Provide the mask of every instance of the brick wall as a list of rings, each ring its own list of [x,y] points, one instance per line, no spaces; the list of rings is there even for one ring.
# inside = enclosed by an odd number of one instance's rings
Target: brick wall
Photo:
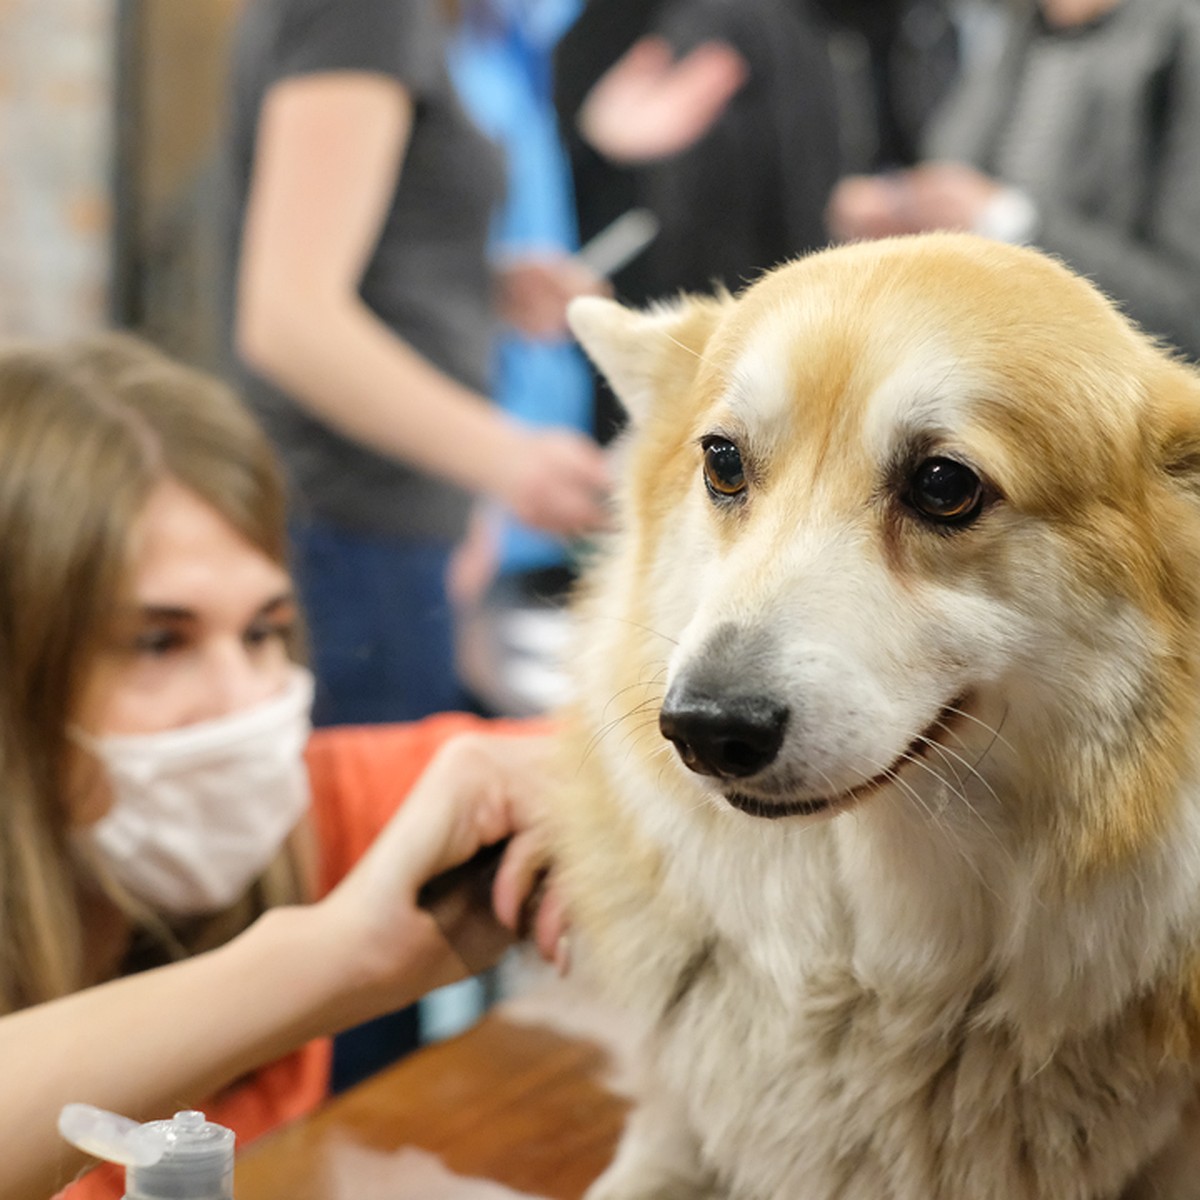
[[[0,335],[60,336],[99,327],[106,317],[111,211],[109,176],[113,145],[112,100],[116,0],[0,0]]]

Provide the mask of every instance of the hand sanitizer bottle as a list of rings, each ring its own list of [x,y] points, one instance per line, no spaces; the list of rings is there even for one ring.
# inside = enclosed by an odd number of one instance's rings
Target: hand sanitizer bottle
[[[230,1129],[207,1121],[200,1111],[180,1111],[171,1119],[142,1124],[88,1105],[71,1103],[62,1109],[58,1124],[60,1134],[82,1151],[126,1167],[126,1200],[234,1200],[232,1191],[235,1135]]]

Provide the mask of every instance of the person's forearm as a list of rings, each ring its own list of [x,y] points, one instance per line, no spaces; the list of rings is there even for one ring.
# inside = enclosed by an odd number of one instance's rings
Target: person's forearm
[[[322,292],[307,297],[297,291],[287,303],[260,304],[243,315],[239,343],[248,364],[298,400],[332,428],[382,454],[413,465],[477,493],[502,497],[511,475],[512,458],[522,453],[522,429],[482,396],[454,381],[392,332],[356,297],[329,298]]]
[[[42,1200],[67,1182],[83,1160],[64,1145],[56,1134],[57,1114],[64,1103],[81,1100],[139,1119],[161,1118],[188,1104],[200,1105],[215,1092],[250,1071],[293,1050],[311,1038],[345,1027],[377,1012],[368,973],[319,907],[274,910],[225,947],[177,964],[136,975],[0,1018],[0,1121],[6,1147],[0,1158],[0,1199]],[[396,996],[397,1006],[415,997]]]

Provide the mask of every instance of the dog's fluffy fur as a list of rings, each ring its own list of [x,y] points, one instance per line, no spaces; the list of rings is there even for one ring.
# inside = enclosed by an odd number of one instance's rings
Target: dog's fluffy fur
[[[646,1021],[646,1086],[614,1162],[589,1200],[1086,1200],[1200,1196],[1200,1132],[1196,1125],[1200,1012],[1200,378],[1133,328],[1089,285],[1043,255],[954,234],[841,247],[774,270],[737,298],[689,299],[641,314],[600,299],[575,302],[571,324],[631,413],[613,542],[587,577],[579,605],[578,688],[558,849],[585,970]]]

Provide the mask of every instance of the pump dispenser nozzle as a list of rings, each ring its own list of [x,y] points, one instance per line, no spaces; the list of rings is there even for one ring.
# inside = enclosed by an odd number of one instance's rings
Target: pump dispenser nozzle
[[[235,1136],[231,1130],[207,1121],[200,1111],[180,1111],[171,1119],[141,1124],[82,1103],[64,1106],[59,1118],[59,1132],[69,1142],[88,1153],[126,1167],[126,1200],[231,1200]]]

